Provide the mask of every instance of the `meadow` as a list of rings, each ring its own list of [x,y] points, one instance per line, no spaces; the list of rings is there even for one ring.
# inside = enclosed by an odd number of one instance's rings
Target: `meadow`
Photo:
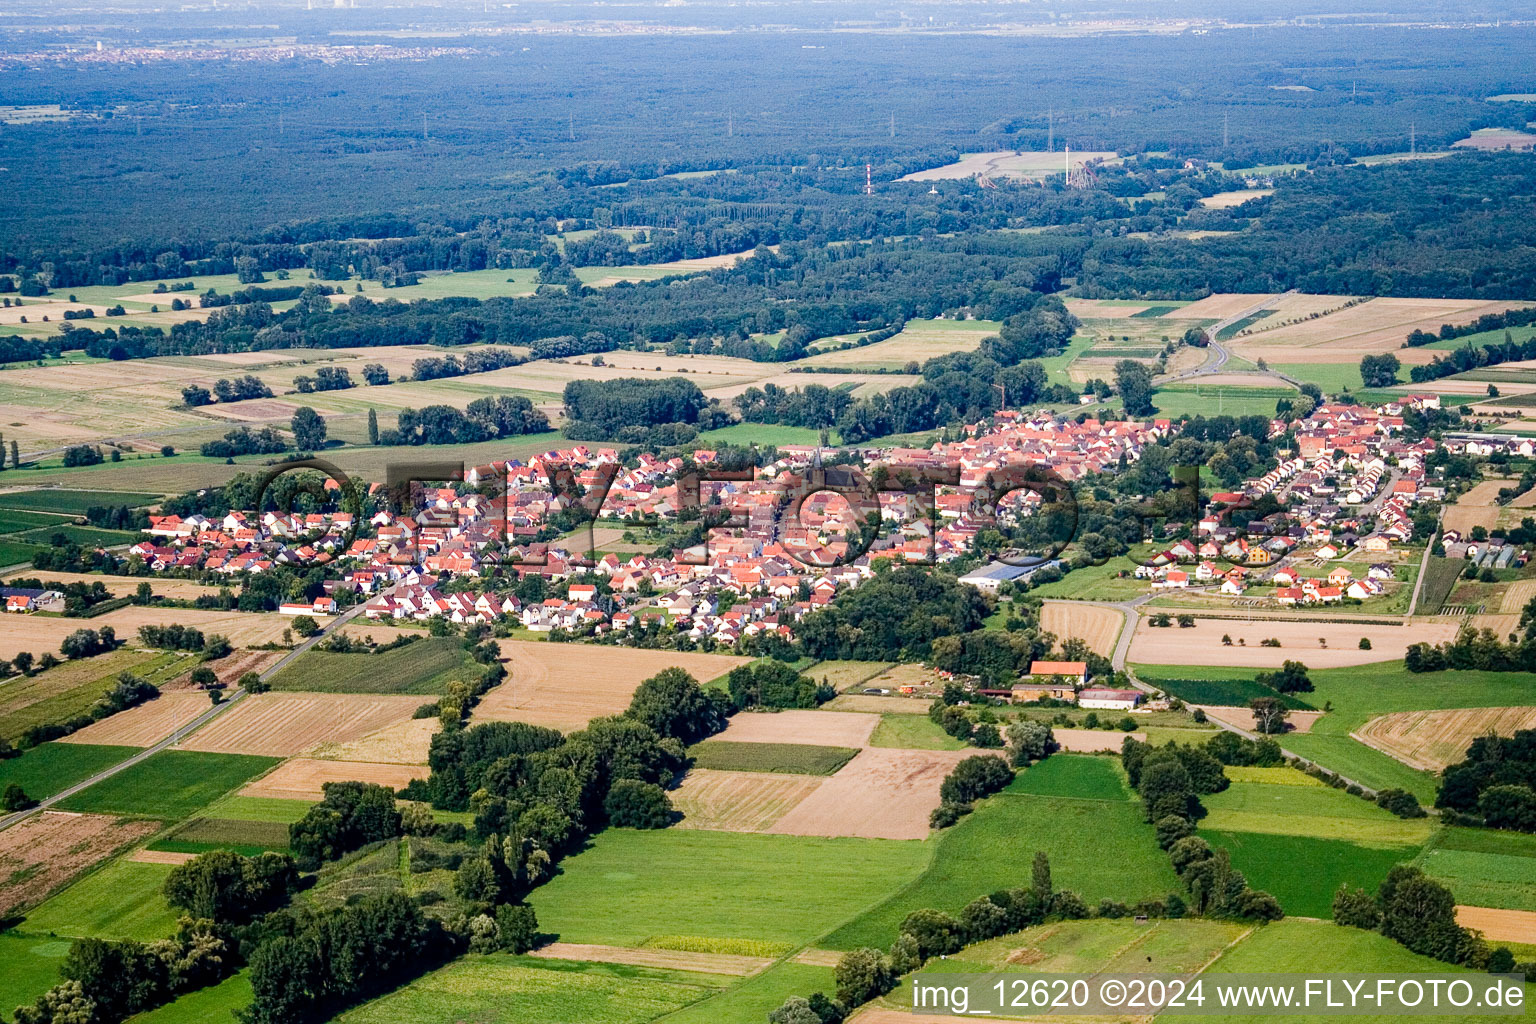
[[[134,1024],[226,1024],[233,1019],[233,1013],[249,1004],[252,998],[251,984],[247,975],[242,972],[231,976],[218,984],[191,992],[163,1006],[135,1017]]]
[[[835,950],[890,945],[903,918],[913,910],[930,907],[957,913],[967,902],[994,890],[1029,884],[1029,860],[1035,850],[1044,850],[1051,859],[1055,888],[1076,890],[1091,906],[1106,897],[1133,903],[1142,898],[1160,897],[1176,888],[1177,881],[1138,805],[1122,798],[1102,799],[1109,790],[1101,770],[1087,757],[1049,783],[1066,796],[1000,794],[978,803],[974,812],[937,837],[931,861],[922,875],[878,906],[841,926],[819,943]]]
[[[936,750],[961,750],[967,745],[946,733],[925,715],[896,713],[882,714],[870,740],[870,746],[903,749]]]
[[[12,1008],[30,1002],[58,982],[60,965],[70,946],[69,940],[43,936],[24,935],[14,931],[0,932],[0,961],[5,968],[0,972],[0,1019],[9,1020]]]
[[[337,1024],[410,1024],[430,1020],[474,1021],[478,1024],[564,1024],[577,1020],[594,1024],[642,1024],[714,993],[722,983],[716,976],[621,965],[570,962],[500,955],[466,957],[421,978],[387,996],[339,1016]]]
[[[1114,801],[1123,801],[1131,799],[1117,758],[1058,754],[1020,770],[1004,792],[1009,794]]]
[[[1417,851],[1410,847],[1368,846],[1343,840],[1283,834],[1224,831],[1202,822],[1200,833],[1214,848],[1228,849],[1234,867],[1244,874],[1252,887],[1274,895],[1288,915],[1331,918],[1333,897],[1340,884],[1347,883],[1373,892],[1393,865],[1411,860]]]
[[[687,752],[697,768],[731,771],[744,771],[825,776],[833,775],[859,752],[856,748],[789,743],[737,742],[706,741],[689,748]]]
[[[1426,872],[1449,886],[1460,904],[1536,912],[1536,836],[1483,829],[1445,828],[1435,834],[1418,859],[1418,863]]]
[[[19,784],[32,799],[44,799],[136,754],[139,748],[50,742],[34,748],[17,757],[0,760],[0,790],[12,783]]]
[[[723,992],[693,1004],[665,1018],[667,1024],[762,1024],[768,1013],[777,1008],[791,995],[804,996],[816,990],[831,994],[835,988],[832,968],[801,963],[792,959],[779,962],[768,970],[739,982]]]
[[[562,862],[560,874],[531,896],[542,930],[557,935],[562,941],[635,946],[657,933],[807,944],[831,924],[858,913],[914,877],[928,859],[930,849],[927,843],[845,838],[826,838],[680,830],[640,831],[609,829],[585,851]]]
[[[60,809],[176,820],[186,818],[247,781],[278,763],[278,759],[249,755],[216,754],[179,750],[165,750],[62,801]]]
[[[342,693],[442,694],[450,681],[469,681],[481,672],[457,638],[427,637],[406,646],[379,653],[339,653],[316,650],[308,651],[276,673],[269,682],[273,690]]]
[[[28,934],[148,940],[167,937],[174,934],[178,915],[166,902],[160,890],[171,869],[171,865],[144,863],[119,859],[84,877],[47,901],[26,916],[18,929]]]

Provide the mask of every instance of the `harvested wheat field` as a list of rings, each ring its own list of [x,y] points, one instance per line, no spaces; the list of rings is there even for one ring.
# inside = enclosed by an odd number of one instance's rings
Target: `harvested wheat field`
[[[1398,352],[1409,334],[1417,328],[1436,333],[1446,323],[1468,323],[1487,313],[1497,313],[1527,305],[1519,302],[1491,302],[1474,299],[1376,298],[1318,318],[1256,334],[1250,343],[1237,345],[1235,351],[1247,358],[1262,356],[1273,362],[1283,361],[1269,353],[1272,346],[1292,348],[1316,348],[1349,354],[1351,358],[1338,360],[1351,363],[1367,353]]]
[[[198,854],[187,852],[181,852],[141,849],[130,854],[126,859],[138,863],[180,865],[196,858]]]
[[[1485,938],[1493,942],[1512,942],[1524,944],[1536,944],[1536,912],[1456,905],[1456,921],[1463,927],[1481,931]]]
[[[1182,306],[1177,313],[1179,319],[1203,319],[1220,320],[1237,315],[1270,299],[1279,297],[1264,293],[1218,293]]]
[[[1201,199],[1199,205],[1208,209],[1229,209],[1240,205],[1253,199],[1265,197],[1274,194],[1274,188],[1256,188],[1235,190],[1217,193]]]
[[[1453,504],[1446,506],[1443,511],[1441,525],[1443,530],[1456,530],[1464,536],[1479,525],[1491,531],[1497,524],[1500,509],[1495,500],[1500,489],[1512,485],[1515,481],[1500,479],[1482,481],[1464,494]]]
[[[1480,630],[1485,629],[1492,630],[1496,636],[1502,639],[1506,639],[1508,635],[1518,629],[1520,617],[1518,614],[1481,614],[1472,616],[1469,621],[1473,627]]]
[[[1403,658],[1409,645],[1420,642],[1437,643],[1454,638],[1459,626],[1454,622],[1419,622],[1412,626],[1265,619],[1253,620],[1197,618],[1194,628],[1152,627],[1145,617],[1138,624],[1129,653],[1130,661],[1161,665],[1220,665],[1237,667],[1278,668],[1287,659],[1300,660],[1313,669],[1344,667]],[[1281,647],[1261,647],[1262,639],[1279,639]],[[1363,636],[1371,641],[1371,650],[1359,650],[1358,643]],[[1222,635],[1231,635],[1233,645],[1222,645]]]
[[[677,828],[745,832],[765,832],[771,829],[783,816],[817,790],[828,780],[815,776],[696,769],[690,771],[676,790],[670,794],[673,804],[684,816]]]
[[[1465,758],[1467,749],[1474,739],[1490,733],[1511,737],[1516,730],[1536,728],[1536,706],[1397,712],[1370,719],[1351,736],[1415,768],[1438,771]]]
[[[1530,601],[1536,597],[1536,580],[1522,580],[1510,584],[1506,589],[1499,608],[1500,613],[1508,615],[1519,615]]]
[[[1255,722],[1251,709],[1247,707],[1196,705],[1202,708],[1210,719],[1252,732]],[[1315,722],[1325,714],[1320,711],[1292,710],[1286,720],[1290,731],[1296,733],[1305,733],[1310,732]]]
[[[753,660],[745,657],[599,646],[508,640],[499,640],[509,674],[507,681],[489,691],[475,710],[474,721],[513,720],[570,731],[584,727],[591,719],[623,712],[640,682],[670,667],[681,667],[703,684]]]
[[[1045,601],[1041,613],[1041,628],[1058,636],[1059,641],[1074,637],[1083,640],[1091,650],[1105,657],[1111,657],[1126,619],[1118,609],[1067,601]]]
[[[1145,742],[1147,734],[1140,732],[1125,733],[1118,731],[1053,727],[1052,732],[1062,751],[1074,753],[1097,753],[1103,751],[1119,751],[1125,737],[1129,736],[1139,742]]]
[[[417,766],[300,758],[293,758],[243,788],[239,794],[245,796],[318,801],[324,797],[323,784],[334,782],[356,781],[381,785],[394,789],[401,789],[414,778],[425,776]]]
[[[230,655],[204,664],[213,670],[218,680],[231,688],[248,672],[262,673],[286,656],[289,652],[285,650],[238,650]],[[171,683],[172,688],[183,685],[190,686],[191,668],[188,672]]]
[[[923,715],[927,714],[929,701],[913,697],[869,695],[854,693],[841,695],[823,706],[821,710],[843,712],[858,712],[874,714],[908,714]]]
[[[0,832],[0,918],[9,917],[19,910],[37,904],[88,867],[121,849],[158,831],[160,822],[121,820],[110,816],[44,811]]]
[[[720,741],[803,744],[860,748],[868,746],[869,739],[879,721],[878,715],[820,710],[785,710],[774,713],[746,713],[733,716],[727,729],[713,738]]]
[[[408,765],[423,765],[427,763],[431,739],[441,727],[440,719],[433,717],[396,723],[354,741],[321,743],[306,753],[309,757],[328,760],[374,762]]]
[[[389,725],[408,720],[423,700],[418,696],[402,696],[272,692],[246,697],[236,706],[191,735],[180,746],[184,749],[209,752],[252,754],[283,757],[294,756],[325,742],[346,742],[369,735]]]
[[[14,574],[39,579],[47,583],[65,584],[77,582],[91,585],[100,581],[113,596],[124,596],[133,594],[141,582],[150,582],[156,595],[178,600],[193,600],[200,596],[216,596],[221,588],[198,583],[188,580],[165,578],[144,579],[132,577],[118,577],[93,574],[50,571],[44,572],[27,569]],[[166,614],[172,614],[170,610],[166,610]]]
[[[292,618],[275,613],[249,613],[210,611],[183,608],[165,609],[129,606],[89,619],[90,628],[99,629],[106,624],[112,626],[120,639],[135,645],[139,626],[176,623],[197,628],[207,634],[223,634],[237,647],[257,645],[278,640],[284,628],[291,628]],[[65,637],[82,627],[83,620],[32,615],[7,615],[0,619],[0,658],[10,659],[23,650],[37,655],[58,649]]]
[[[68,736],[61,738],[60,742],[146,747],[153,745],[189,723],[210,708],[210,699],[204,692],[163,692],[159,697],[96,722]]]
[[[799,360],[795,366],[890,366],[899,368],[912,361],[921,362],[938,356],[977,349],[983,339],[999,332],[1000,324],[989,321],[911,320],[900,334],[887,340],[860,347],[821,353]]]
[[[608,963],[743,977],[756,973],[773,964],[773,958],[673,950],[625,947],[559,942],[552,942],[529,953],[530,957],[586,962]]]
[[[977,752],[970,749],[955,751],[926,751],[872,748],[863,750],[844,768],[786,814],[768,831],[779,834],[905,839],[922,839],[928,835],[930,812],[940,804],[939,790],[944,778],[959,761]]]

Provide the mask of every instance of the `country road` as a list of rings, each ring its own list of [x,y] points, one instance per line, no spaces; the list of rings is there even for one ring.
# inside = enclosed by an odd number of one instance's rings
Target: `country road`
[[[1208,351],[1205,361],[1198,367],[1176,374],[1168,374],[1157,378],[1156,383],[1162,385],[1223,372],[1232,354],[1217,337],[1221,331],[1259,312],[1285,296],[1295,294],[1293,290],[1277,295],[1268,295],[1254,305],[1221,320],[1205,329]],[[1299,388],[1301,382],[1287,375],[1271,369],[1254,371],[1240,370],[1242,374],[1271,376]]]
[[[48,809],[61,801],[125,770],[179,743],[188,735],[224,713],[248,695],[242,688],[236,688],[227,699],[216,705],[212,705],[196,719],[180,727],[158,742],[137,752],[132,756],[40,801],[35,806],[0,818],[0,830],[7,828],[32,815]],[[361,602],[337,618],[324,629],[303,641],[282,658],[259,675],[262,680],[267,680],[341,625],[362,613],[365,604]]]

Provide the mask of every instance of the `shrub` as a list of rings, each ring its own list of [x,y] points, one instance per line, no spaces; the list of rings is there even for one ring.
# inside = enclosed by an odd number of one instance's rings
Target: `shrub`
[[[864,948],[845,953],[839,960],[835,968],[836,999],[847,1007],[855,1007],[886,993],[892,988],[895,979],[889,962],[880,951],[872,948]]]
[[[1377,805],[1404,819],[1421,818],[1426,816],[1426,812],[1411,793],[1401,789],[1387,789],[1379,792],[1376,799]]]

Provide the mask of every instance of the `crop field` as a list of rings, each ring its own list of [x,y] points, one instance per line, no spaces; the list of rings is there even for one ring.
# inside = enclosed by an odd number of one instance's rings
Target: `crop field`
[[[161,493],[102,490],[98,491],[46,488],[0,493],[0,508],[82,515],[92,506],[127,505],[133,507],[143,506],[161,498]]]
[[[356,740],[341,742],[328,742],[319,744],[306,753],[313,758],[363,762],[381,762],[395,764],[426,765],[432,736],[442,727],[438,718],[425,719],[414,719],[390,725]]]
[[[91,658],[68,661],[29,677],[15,676],[0,683],[0,737],[12,743],[30,726],[66,721],[83,713],[109,689],[120,672],[129,671],[151,682],[160,683],[178,669],[179,656],[167,653],[160,654],[126,647]]]
[[[1425,804],[1432,803],[1437,783],[1432,775],[1412,768],[1348,735],[1373,717],[1390,712],[1435,709],[1519,706],[1536,706],[1536,674],[1459,671],[1416,675],[1408,672],[1400,662],[1383,662],[1347,669],[1321,669],[1310,673],[1317,691],[1304,695],[1313,706],[1333,705],[1333,711],[1317,720],[1309,732],[1286,735],[1285,747],[1373,788],[1399,787],[1411,791]],[[1135,671],[1143,680],[1159,686],[1164,678],[1226,679],[1231,676],[1231,668],[1190,665],[1156,666],[1135,665]]]
[[[565,1024],[577,1020],[594,1024],[641,1024],[711,995],[724,983],[717,976],[626,965],[597,964],[495,955],[466,957],[423,977],[393,993],[340,1016],[337,1024],[405,1024],[429,1020],[473,1021],[477,1024]]]
[[[859,752],[856,748],[787,743],[727,742],[710,739],[688,749],[688,756],[693,759],[695,768],[743,772],[760,772],[822,776],[832,775],[845,765]]]
[[[1307,787],[1242,782],[1233,784],[1225,791],[1202,798],[1210,813],[1201,823],[1201,829],[1345,840],[1379,846],[1416,847],[1428,838],[1434,824],[1427,819],[1400,819],[1371,802],[1329,787]]]
[[[81,872],[130,844],[154,832],[158,826],[154,822],[124,821],[107,816],[44,811],[0,832],[0,918],[7,918],[24,908],[38,904]]]
[[[1272,363],[1338,362],[1358,363],[1361,354],[1391,352],[1408,361],[1399,351],[1405,339],[1415,328],[1437,333],[1444,323],[1468,323],[1483,315],[1526,305],[1518,302],[1491,302],[1474,299],[1437,299],[1378,297],[1347,308],[1338,308],[1330,314],[1236,339],[1235,352],[1248,360],[1262,357]],[[1348,297],[1332,296],[1337,307]],[[1192,307],[1185,307],[1181,315],[1194,315]],[[1415,351],[1405,350],[1411,358]]]
[[[920,750],[950,751],[964,749],[967,744],[947,734],[924,714],[888,713],[880,716],[879,723],[869,741],[870,747]]]
[[[318,801],[324,797],[323,785],[330,782],[355,781],[385,785],[392,789],[402,788],[415,777],[425,777],[424,771],[416,766],[302,758],[294,758],[241,789],[240,796]]]
[[[1145,617],[1138,624],[1128,656],[1134,661],[1172,665],[1190,663],[1271,669],[1280,667],[1285,660],[1300,660],[1311,668],[1332,668],[1401,659],[1411,644],[1420,642],[1437,643],[1455,638],[1458,626],[1451,622],[1417,622],[1411,629],[1395,623],[1374,624],[1294,621],[1267,619],[1248,621],[1214,618],[1196,618],[1194,628],[1152,627]],[[1280,647],[1261,647],[1260,641],[1270,638],[1279,639]],[[1371,650],[1359,650],[1360,638],[1371,640]],[[1232,645],[1222,643],[1222,636],[1232,637]]]
[[[244,613],[182,608],[170,609],[126,606],[92,618],[89,622],[91,628],[99,629],[106,624],[112,626],[119,637],[132,642],[140,626],[165,624],[174,622],[202,630],[205,634],[216,633],[227,636],[235,647],[259,645],[278,641],[284,629],[291,628],[292,618],[275,613]],[[23,649],[39,655],[46,651],[56,651],[65,637],[86,625],[81,620],[30,615],[7,615],[0,619],[0,658],[12,658]]]
[[[1105,751],[1118,752],[1125,737],[1129,736],[1141,742],[1145,742],[1147,737],[1145,732],[1138,731],[1126,732],[1098,729],[1054,728],[1053,734],[1061,750],[1072,753],[1094,754]]]
[[[276,763],[274,758],[168,750],[159,753],[64,800],[59,805],[61,809],[175,820],[189,816]]]
[[[1049,797],[1003,793],[978,803],[974,812],[936,838],[932,858],[922,875],[886,900],[817,942],[822,947],[841,950],[889,944],[903,918],[912,910],[929,907],[955,913],[976,897],[999,889],[1029,884],[1031,855],[1036,850],[1044,850],[1051,860],[1054,888],[1074,890],[1091,905],[1106,897],[1133,903],[1142,898],[1161,897],[1179,884],[1138,805],[1128,800],[1070,796]],[[1102,792],[1101,783],[1088,777],[1081,792]]]
[[[1019,770],[1014,780],[1004,792],[1011,794],[1113,801],[1123,801],[1131,799],[1116,759],[1085,756],[1057,755],[1035,763],[1028,768]]]
[[[796,744],[861,748],[867,746],[879,719],[873,715],[858,713],[792,709],[775,712],[738,714],[732,717],[726,729],[713,739],[718,742],[733,742],[779,744]]]
[[[110,716],[62,739],[58,742],[146,747],[154,744],[195,719],[209,709],[210,701],[204,693],[169,692],[145,703]]]
[[[968,320],[911,320],[901,333],[887,340],[864,346],[814,355],[799,360],[796,365],[901,369],[913,361],[920,363],[928,359],[952,353],[975,350],[983,339],[996,334],[1002,325],[994,321]]]
[[[1071,602],[1046,601],[1041,608],[1041,628],[1056,635],[1060,641],[1075,637],[1084,641],[1091,650],[1106,657],[1112,655],[1125,621],[1124,615],[1117,609]]]
[[[1490,943],[1511,942],[1526,945],[1536,944],[1536,912],[1457,905],[1456,911],[1457,922],[1463,926],[1480,931]]]
[[[681,667],[702,683],[716,678],[753,659],[726,655],[592,646],[575,646],[503,639],[499,641],[509,674],[508,681],[488,692],[474,711],[473,721],[514,720],[570,731],[580,729],[593,718],[623,712],[639,683],[668,667]]]
[[[1218,828],[1204,821],[1199,832],[1215,847],[1229,850],[1234,867],[1243,872],[1252,886],[1275,895],[1288,915],[1331,918],[1333,897],[1340,884],[1347,882],[1373,892],[1394,864],[1411,860],[1416,852],[1412,847],[1369,846],[1338,839],[1326,839],[1302,835],[1229,831]],[[1297,866],[1305,864],[1307,869],[1298,871]]]
[[[32,799],[43,799],[86,779],[105,768],[121,762],[138,752],[137,748],[62,744],[56,741],[39,745],[17,757],[0,760],[0,790],[12,783],[19,784]]]
[[[1398,712],[1371,719],[1351,735],[1415,768],[1436,771],[1464,759],[1472,740],[1490,733],[1511,737],[1516,730],[1536,728],[1536,707],[1511,707],[1405,712]]]
[[[19,929],[30,934],[56,934],[61,936],[149,940],[167,937],[175,933],[177,915],[164,900],[161,889],[171,865],[144,863],[121,859],[81,879],[28,914]]]
[[[1258,697],[1278,696],[1275,691],[1258,683],[1253,678],[1207,679],[1193,679],[1159,678],[1157,685],[1169,693],[1182,699],[1187,703],[1208,706],[1228,706],[1246,709],[1252,700]],[[1288,707],[1305,709],[1311,706],[1294,695],[1279,695]],[[1166,666],[1167,671],[1177,671],[1178,666]]]
[[[1510,584],[1505,591],[1499,611],[1504,614],[1520,614],[1524,608],[1536,595],[1536,580],[1521,580]],[[1536,494],[1536,490],[1527,493]]]
[[[402,695],[379,695],[273,692],[244,697],[239,704],[189,736],[181,745],[184,750],[236,754],[257,754],[284,757],[300,754],[322,743],[347,742],[364,737],[390,725],[407,721],[421,702],[420,698]]]
[[[149,861],[158,853],[177,859],[164,861],[172,863],[215,849],[229,849],[248,856],[254,856],[266,850],[287,850],[289,843],[288,825],[280,822],[249,821],[208,817],[197,817],[180,826],[170,835],[152,843],[139,859]]]
[[[872,748],[861,751],[849,764],[779,818],[770,831],[783,834],[818,836],[852,836],[889,839],[921,839],[929,835],[928,816],[940,804],[939,789],[945,777],[967,753],[959,751],[896,750]]]
[[[1426,872],[1449,886],[1460,904],[1536,912],[1536,837],[1514,832],[1446,827],[1436,833],[1417,862]]]
[[[1198,204],[1208,209],[1227,209],[1238,206],[1253,199],[1260,198],[1273,194],[1274,190],[1265,188],[1235,190],[1217,193],[1201,199]]]
[[[251,797],[235,794],[223,798],[206,807],[203,812],[206,817],[244,821],[275,822],[287,825],[302,818],[310,806],[309,801],[274,798]]]
[[[899,181],[932,181],[959,180],[979,176],[1014,178],[1041,180],[1052,175],[1065,174],[1068,154],[1059,152],[1026,151],[1020,152],[1006,150],[965,155],[957,162],[908,174]],[[1118,163],[1120,158],[1115,152],[1086,150],[1069,154],[1073,163],[1096,161]]]
[[[918,876],[929,858],[928,844],[864,839],[834,839],[679,829],[648,831],[619,829],[606,832],[600,842],[562,862],[562,872],[530,896],[542,929],[566,941],[640,947],[654,934],[672,934],[804,944]]]
[[[670,794],[674,805],[684,818],[676,827],[759,833],[771,831],[780,819],[824,784],[825,780],[816,776],[718,770],[696,767],[688,773],[676,790]]]
[[[428,637],[404,647],[380,653],[338,653],[310,650],[277,672],[269,681],[273,690],[346,693],[435,694],[445,693],[448,681],[470,681],[484,670],[474,663],[458,638]]]

